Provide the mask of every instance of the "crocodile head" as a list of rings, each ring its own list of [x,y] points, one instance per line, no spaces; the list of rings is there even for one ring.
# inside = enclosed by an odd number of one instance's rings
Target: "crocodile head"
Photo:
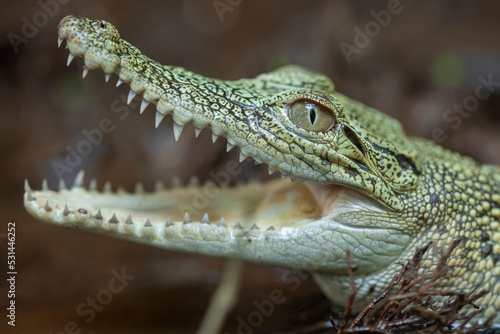
[[[197,131],[207,127],[212,131],[214,140],[219,136],[226,137],[229,149],[236,145],[241,151],[241,159],[248,157],[279,172],[286,178],[263,183],[251,183],[234,187],[216,187],[227,184],[228,173],[216,172],[206,184],[165,188],[160,185],[154,192],[146,193],[139,188],[131,194],[123,191],[113,192],[108,188],[99,191],[91,184],[88,189],[83,186],[83,173],[69,190],[62,184],[57,192],[48,189],[44,183],[41,191],[34,191],[27,185],[24,199],[27,210],[35,217],[49,223],[102,233],[164,248],[224,257],[235,257],[257,262],[302,269],[321,275],[346,275],[347,269],[345,250],[350,247],[359,274],[368,276],[382,271],[402,257],[420,227],[411,218],[411,207],[406,200],[420,185],[421,164],[414,144],[406,137],[399,123],[390,117],[354,101],[335,91],[334,86],[326,76],[295,66],[287,66],[251,79],[228,81],[207,78],[179,67],[163,65],[145,56],[135,47],[121,38],[116,28],[107,22],[68,15],[59,25],[59,44],[65,41],[70,53],[68,63],[75,57],[83,58],[85,75],[89,69],[101,68],[108,78],[113,72],[119,76],[118,83],[125,82],[131,86],[130,99],[139,94],[143,97],[141,113],[150,102],[156,106],[156,128],[168,113],[173,117],[175,139],[179,136],[185,124],[192,122]]]

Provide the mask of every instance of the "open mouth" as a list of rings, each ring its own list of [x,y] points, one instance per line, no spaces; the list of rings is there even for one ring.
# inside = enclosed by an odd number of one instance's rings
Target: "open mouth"
[[[316,201],[310,190],[304,183],[292,181],[283,174],[279,177],[263,183],[249,183],[229,186],[231,177],[236,174],[234,170],[242,170],[236,161],[231,161],[224,170],[213,172],[205,183],[174,184],[167,188],[159,181],[152,192],[146,192],[139,182],[133,192],[129,192],[111,185],[108,181],[100,191],[95,179],[86,180],[84,171],[80,171],[71,186],[67,186],[61,178],[58,190],[49,189],[44,179],[40,191],[33,190],[25,181],[25,207],[31,214],[39,219],[52,224],[113,234],[120,233],[122,238],[137,239],[149,235],[149,239],[160,243],[164,238],[165,231],[190,225],[193,229],[205,225],[216,226],[221,229],[231,227],[233,234],[240,232],[248,238],[261,238],[270,233],[317,219],[320,215]],[[150,103],[156,104],[157,108],[155,126],[158,127],[166,114],[160,112],[159,100],[150,102],[146,99],[147,91],[133,90],[132,83],[121,79],[119,74],[117,86],[125,82],[132,86],[128,98],[128,104],[138,95],[143,95],[140,111],[141,114]],[[75,50],[75,46],[68,41],[69,54],[67,63],[68,67],[75,57],[83,58],[85,63],[91,62],[85,52]],[[184,126],[175,121],[174,112],[173,129],[174,139],[178,141]],[[236,146],[240,149],[237,142],[227,138],[227,152]],[[241,149],[239,159],[241,162],[249,157]],[[83,78],[87,75],[90,67],[83,65]],[[215,143],[220,134],[213,132],[212,139]],[[200,134],[201,128],[195,124],[195,135]],[[108,82],[111,74],[105,73]],[[276,172],[269,167],[269,174]],[[64,42],[60,36],[59,46]]]
[[[48,188],[46,180],[42,183],[42,191],[32,191],[27,184],[25,198],[28,210],[43,220],[53,222],[57,220],[61,223],[81,220],[89,223],[113,226],[120,224],[146,226],[167,226],[178,223],[187,224],[193,223],[226,225],[263,230],[289,226],[294,222],[318,218],[317,206],[314,197],[306,185],[298,182],[292,182],[283,173],[281,179],[258,185],[250,183],[233,187],[228,186],[230,179],[240,167],[233,160],[232,165],[228,164],[226,170],[210,173],[209,179],[203,184],[192,184],[167,188],[158,182],[153,192],[146,192],[140,183],[132,194],[122,190],[114,191],[108,182],[100,192],[97,188],[95,180],[85,182],[83,170],[78,174],[73,185],[68,189],[62,180],[58,191],[53,191]],[[69,52],[67,66],[76,58],[83,58],[83,78],[90,69],[102,68],[108,82],[113,72],[118,74],[117,86],[126,82],[130,87],[128,98],[128,104],[137,96],[142,96],[141,114],[150,103],[157,105],[155,126],[158,127],[167,114],[173,115],[173,132],[175,140],[179,138],[186,123],[193,123],[196,137],[205,126],[211,128],[213,142],[220,136],[226,137],[228,151],[237,146],[240,150],[240,162],[251,156],[257,163],[262,163],[259,158],[252,157],[244,145],[239,145],[238,138],[230,136],[230,131],[224,130],[217,126],[214,120],[203,123],[184,102],[168,106],[166,100],[158,97],[153,85],[145,83],[137,84],[126,66],[98,53],[85,38],[74,33],[73,26],[78,19],[70,17],[62,21],[59,27],[59,47],[65,41]],[[270,174],[276,171],[269,167]]]

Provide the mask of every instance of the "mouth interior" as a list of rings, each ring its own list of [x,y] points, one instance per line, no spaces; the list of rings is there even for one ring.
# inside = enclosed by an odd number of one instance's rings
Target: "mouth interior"
[[[107,190],[101,192],[94,189],[87,189],[78,182],[70,189],[55,191],[46,189],[32,192],[42,212],[47,200],[51,208],[50,212],[63,212],[66,205],[70,211],[95,216],[99,211],[106,221],[114,215],[120,221],[125,221],[130,214],[134,220],[143,221],[164,222],[168,219],[174,222],[186,220],[186,213],[192,222],[209,222],[218,223],[222,221],[232,225],[239,223],[243,227],[250,227],[254,224],[260,228],[281,227],[290,227],[302,221],[309,221],[317,218],[319,213],[315,197],[305,184],[297,182],[292,183],[288,180],[275,179],[262,183],[255,182],[231,187],[219,188],[213,181],[207,181],[204,185],[157,189],[152,192],[136,191],[132,193],[121,190],[114,192]]]

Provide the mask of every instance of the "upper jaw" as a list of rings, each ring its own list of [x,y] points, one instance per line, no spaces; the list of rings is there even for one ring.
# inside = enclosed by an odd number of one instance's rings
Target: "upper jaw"
[[[85,77],[90,69],[102,68],[108,81],[112,73],[116,73],[118,77],[117,86],[126,82],[131,88],[128,98],[128,104],[139,94],[143,97],[140,109],[141,114],[149,104],[154,104],[156,108],[155,127],[158,127],[167,114],[171,114],[173,118],[173,128],[174,138],[178,140],[186,124],[191,121],[195,128],[195,135],[199,134],[203,128],[207,127],[211,129],[213,143],[221,136],[226,137],[227,141],[227,152],[237,145],[241,149],[240,162],[250,156],[258,163],[268,163],[270,174],[279,168],[280,162],[247,142],[247,134],[251,133],[252,117],[245,115],[244,109],[253,103],[242,103],[237,96],[227,97],[227,103],[224,107],[231,109],[232,114],[236,114],[246,120],[235,125],[228,121],[228,115],[214,110],[208,114],[204,105],[198,105],[193,102],[207,98],[197,88],[185,83],[185,79],[180,76],[173,78],[168,87],[162,85],[161,80],[165,74],[165,67],[148,58],[126,41],[120,39],[117,30],[109,23],[102,21],[110,32],[103,34],[99,30],[99,21],[75,16],[66,16],[59,25],[58,40],[59,46],[66,40],[66,46],[69,50],[68,66],[75,57],[83,58],[84,64],[83,77]],[[217,83],[218,80],[205,78],[189,72],[205,84]],[[174,75],[175,70],[169,68],[170,74]],[[144,75],[139,69],[144,69]],[[247,113],[253,113],[250,109]]]
[[[89,69],[102,68],[108,81],[111,72],[119,75],[117,86],[123,82],[131,86],[128,103],[138,94],[142,95],[141,114],[151,102],[156,106],[155,124],[157,128],[167,113],[173,116],[173,131],[175,139],[179,138],[185,124],[192,121],[197,135],[205,126],[211,129],[213,142],[220,136],[226,137],[228,150],[237,145],[240,149],[240,162],[250,156],[258,163],[267,163],[270,174],[277,170],[283,175],[294,179],[325,184],[341,184],[369,194],[375,199],[397,211],[403,210],[400,200],[387,184],[369,170],[360,168],[355,162],[323,144],[312,143],[303,146],[308,149],[297,156],[290,150],[281,152],[278,148],[283,146],[283,138],[277,138],[280,134],[288,131],[283,124],[278,124],[280,128],[273,133],[262,127],[268,116],[264,113],[257,115],[255,108],[267,108],[273,113],[273,103],[281,99],[279,94],[259,100],[250,100],[234,95],[226,94],[226,111],[214,110],[209,101],[207,105],[193,103],[194,101],[211,100],[202,89],[186,83],[186,78],[176,75],[175,67],[164,66],[148,58],[126,41],[122,40],[116,28],[107,22],[72,16],[66,16],[59,25],[59,43],[66,41],[66,45],[70,52],[68,63],[76,56],[84,59],[84,77]],[[224,87],[229,83],[207,78],[182,70],[187,76],[191,76],[200,85]],[[170,76],[166,85],[158,83]],[[231,121],[231,117],[236,117],[239,121]],[[315,154],[322,150],[321,158]],[[349,175],[353,170],[357,176]],[[370,182],[359,182],[359,178]],[[303,140],[300,136],[296,136],[298,141]]]

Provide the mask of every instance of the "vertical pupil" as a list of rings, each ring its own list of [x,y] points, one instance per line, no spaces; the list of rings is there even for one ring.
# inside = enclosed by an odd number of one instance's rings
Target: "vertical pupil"
[[[310,117],[311,123],[313,126],[316,118],[316,113],[315,109],[311,109],[310,112]]]

